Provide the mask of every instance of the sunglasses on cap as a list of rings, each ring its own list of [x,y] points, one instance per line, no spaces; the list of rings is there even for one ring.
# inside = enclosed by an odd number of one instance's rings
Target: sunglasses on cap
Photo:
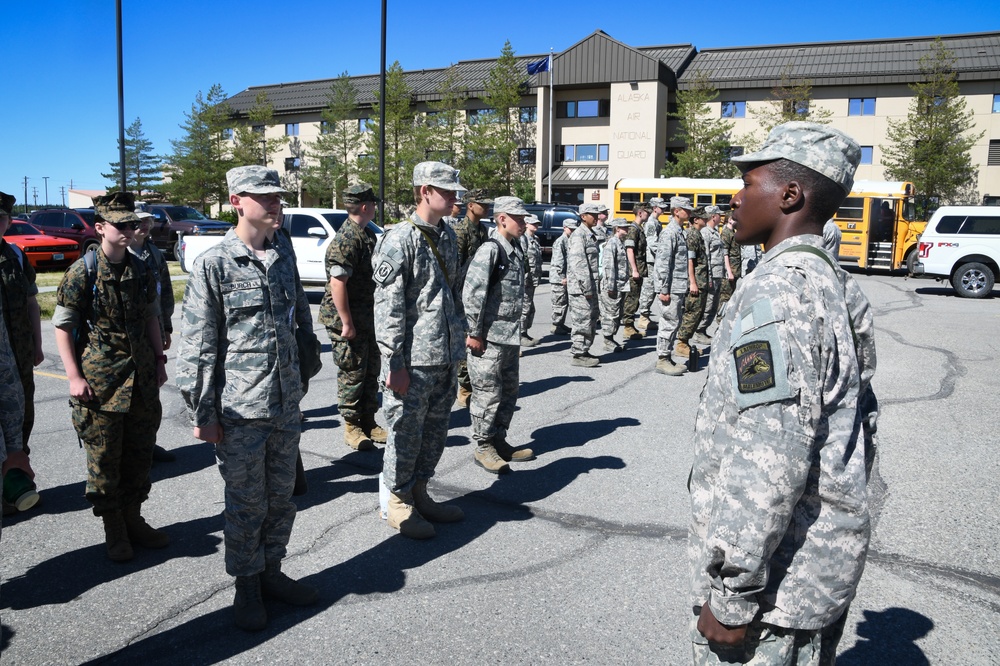
[[[134,231],[137,230],[140,224],[138,221],[110,222],[104,222],[110,225],[120,231],[130,230]]]

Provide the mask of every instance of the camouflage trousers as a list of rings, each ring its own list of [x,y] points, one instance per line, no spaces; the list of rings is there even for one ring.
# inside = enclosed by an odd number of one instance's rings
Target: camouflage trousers
[[[364,417],[374,416],[378,409],[379,376],[381,365],[381,358],[374,331],[359,331],[353,340],[344,340],[335,338],[331,330],[332,350],[334,361],[338,367],[338,409],[344,420],[355,423]]]
[[[720,297],[720,291],[722,279],[713,279],[708,289],[704,290],[706,293],[704,310],[701,318],[696,330],[704,332],[713,324],[717,316]]]
[[[88,473],[85,494],[96,516],[109,514],[129,506],[141,505],[148,497],[151,484],[149,473],[152,462],[152,455],[162,414],[159,397],[148,402],[133,397],[128,413],[103,411],[72,402],[72,421],[86,452]]]
[[[717,318],[721,319],[725,312],[725,306],[732,296],[738,283],[738,278],[733,280],[723,279],[721,283],[719,298],[717,309]]]
[[[688,294],[685,299],[684,312],[683,318],[677,336],[681,340],[687,343],[696,330],[705,310],[708,288],[699,288],[697,295]]]
[[[388,437],[384,453],[383,482],[392,493],[409,492],[417,479],[428,479],[432,477],[443,452],[447,437],[451,410],[455,398],[457,378],[455,365],[421,366],[408,368],[410,380],[408,393],[404,396],[390,390],[384,391],[382,408],[387,423]]]
[[[685,294],[674,293],[670,295],[670,304],[660,303],[660,318],[657,330],[657,355],[661,358],[669,358],[676,340],[684,313],[685,301]]]
[[[602,288],[599,295],[599,302],[601,325],[601,332],[604,337],[613,337],[617,332],[622,320],[623,305],[626,297],[623,292],[616,292],[614,297],[610,296],[608,292]]]
[[[473,391],[470,406],[470,413],[473,430],[473,438],[478,442],[488,441],[498,436],[505,437],[516,406],[519,388],[519,346],[501,345],[487,342],[485,351],[479,356],[469,354],[469,369],[472,380]]]
[[[529,284],[526,280],[524,287],[524,297],[522,303],[522,309],[520,323],[520,331],[522,336],[527,336],[531,326],[532,326],[535,313],[534,299],[535,287],[534,283]]]
[[[267,562],[279,562],[284,558],[297,509],[291,499],[296,473],[296,464],[301,428],[297,410],[287,410],[279,419],[222,420],[223,438],[215,447],[220,472],[225,484],[224,535],[226,572],[233,576],[248,576],[262,572]]]
[[[6,387],[0,393],[0,451],[15,450],[22,448],[22,415],[25,410],[25,403],[23,391],[17,377],[16,368],[11,355],[0,358],[0,385]]]
[[[568,306],[568,301],[567,286],[560,281],[551,284],[552,325],[557,326],[565,325],[567,316]]]
[[[764,666],[834,666],[836,659],[836,651],[844,630],[848,613],[846,609],[838,620],[822,629],[814,630],[800,630],[785,628],[754,621],[748,627],[746,640],[742,645],[730,647],[709,643],[697,630],[698,615],[693,616],[691,630],[694,666],[707,666],[719,664],[746,664]]]
[[[579,294],[569,294],[569,309],[571,325],[571,352],[573,356],[578,356],[587,352],[592,345],[595,335],[595,331],[599,317],[599,307],[597,295],[589,298]]]
[[[33,427],[35,413],[34,402],[35,387],[34,378],[34,358],[33,351],[30,357],[17,357],[18,373],[20,377],[20,382],[23,390],[24,402],[22,434],[22,443],[25,454],[30,454],[28,443]]]
[[[640,297],[646,281],[643,277],[637,279],[630,278],[629,285],[629,289],[625,294],[621,321],[624,326],[634,326],[635,316],[639,311]]]
[[[651,316],[654,301],[657,299],[656,287],[654,284],[654,279],[650,276],[642,281],[641,290],[639,294],[637,310],[638,314],[647,318]]]

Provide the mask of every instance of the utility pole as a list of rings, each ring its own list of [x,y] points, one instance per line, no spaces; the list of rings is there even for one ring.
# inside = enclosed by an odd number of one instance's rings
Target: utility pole
[[[60,186],[60,191],[62,199],[62,204],[64,208],[66,205],[66,190],[65,186]]]
[[[28,201],[27,184],[29,179],[26,175],[24,178],[24,197],[23,201],[24,209],[24,213],[27,214],[28,212]]]
[[[37,186],[32,186],[33,194],[34,206],[37,210],[38,205],[37,204],[38,194],[37,190]]]
[[[45,197],[45,204],[47,208],[49,205],[48,195],[47,182],[49,178],[50,177],[43,177],[43,179],[45,181],[44,185]]]
[[[123,193],[127,191],[125,173],[126,161],[124,119],[123,65],[122,36],[122,5],[121,0],[116,0],[116,28],[117,62],[118,98],[119,142],[120,189]]]

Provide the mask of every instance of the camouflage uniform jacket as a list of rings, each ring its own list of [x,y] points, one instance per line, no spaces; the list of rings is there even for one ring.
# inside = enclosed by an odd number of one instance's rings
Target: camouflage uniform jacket
[[[717,229],[707,225],[700,231],[707,251],[707,262],[710,277],[714,280],[719,280],[725,276],[725,268],[722,250],[722,244],[720,235]]]
[[[488,238],[489,230],[482,222],[474,221],[467,216],[462,220],[452,226],[456,239],[456,245],[458,257],[458,264],[464,271],[468,264],[479,248]]]
[[[23,390],[13,352],[10,345],[2,312],[0,312],[0,380],[5,388],[0,394],[0,464],[5,461],[9,453],[23,450],[22,435],[22,421],[25,407]]]
[[[662,227],[658,217],[651,214],[643,226],[643,231],[646,238],[646,260],[648,264],[653,265],[658,249],[658,242]]]
[[[567,252],[568,238],[564,232],[554,240],[552,247],[552,252],[550,260],[550,283],[555,284],[560,284],[567,276]]]
[[[741,275],[742,260],[741,247],[735,240],[735,230],[727,224],[722,226],[720,232],[720,238],[722,245],[722,252],[729,256],[730,266],[734,279],[738,279]],[[723,275],[725,278],[725,269],[723,264]]]
[[[147,319],[159,316],[156,277],[139,259],[126,252],[120,269],[120,279],[101,248],[97,252],[96,276],[92,290],[88,293],[85,259],[81,256],[65,273],[57,291],[57,304],[52,320],[54,326],[65,330],[86,327],[86,321],[92,321],[92,326],[79,358],[81,370],[92,390],[101,411],[124,413],[129,411],[134,397],[149,403],[157,399],[159,390],[156,378],[156,361],[146,328]]]
[[[598,241],[593,231],[584,224],[580,224],[572,233],[568,242],[567,265],[567,289],[569,294],[585,296],[591,298],[597,295],[599,275],[599,254]]]
[[[35,271],[26,257],[5,240],[0,237],[0,295],[2,295],[2,312],[10,344],[19,369],[23,371],[34,367],[34,352],[35,346],[34,331],[28,311],[27,302],[30,297],[37,295],[36,276]]]
[[[374,232],[347,219],[328,247],[325,257],[327,280],[326,288],[319,310],[319,319],[321,324],[336,331],[342,331],[343,325],[333,300],[330,282],[331,278],[347,277],[346,288],[350,313],[354,327],[359,331],[372,331],[374,327],[374,299],[375,285],[372,275],[372,257],[377,239]]]
[[[146,263],[147,268],[156,280],[158,299],[158,308],[160,319],[161,336],[165,333],[173,333],[171,318],[175,309],[175,303],[171,278],[166,260],[161,251],[151,242],[147,238],[140,253],[129,248],[129,252]]]
[[[602,275],[601,290],[606,291],[614,291],[620,293],[627,289],[631,274],[630,267],[628,263],[624,243],[615,235],[611,235],[603,249]]]
[[[635,261],[640,277],[645,277],[648,275],[647,260],[647,242],[645,234],[638,224],[633,222],[629,228],[623,244],[625,249],[632,248],[634,253]],[[629,266],[629,278],[631,275],[631,271]]]
[[[709,601],[714,615],[724,624],[741,625],[761,614],[763,622],[789,628],[815,630],[834,622],[851,602],[864,567],[869,537],[866,454],[871,454],[862,434],[862,421],[871,417],[858,399],[868,394],[876,363],[871,306],[852,277],[815,256],[801,251],[781,252],[795,245],[822,247],[818,235],[792,237],[775,246],[734,293],[716,336],[696,420],[693,466],[689,483],[693,515],[689,537],[693,607]]]
[[[448,225],[429,226],[414,213],[408,221],[396,225],[380,238],[373,257],[375,292],[375,326],[376,338],[387,369],[394,370],[416,366],[437,366],[454,364],[465,358],[465,321],[460,299],[458,273],[458,259],[455,233]],[[441,267],[424,233],[434,239],[446,270]]]
[[[709,282],[707,249],[702,234],[692,226],[687,231],[686,237],[688,248],[688,258],[694,261],[694,272],[696,283],[699,289],[707,289]]]
[[[176,383],[192,415],[193,426],[205,426],[223,419],[273,419],[297,411],[302,392],[298,353],[294,332],[295,322],[303,320],[296,315],[298,294],[295,265],[290,243],[265,241],[265,258],[259,259],[232,229],[223,240],[196,258],[185,294],[182,311],[182,326],[177,362]]]
[[[491,235],[499,244],[488,242],[483,244],[474,256],[469,266],[463,291],[463,301],[469,335],[485,338],[489,343],[518,346],[520,341],[520,323],[525,280],[524,263],[519,242],[511,243],[494,231]],[[496,271],[497,278],[493,286],[487,291],[491,276]]]
[[[530,236],[526,233],[521,237],[524,254],[524,282],[526,287],[533,286],[540,284],[542,273],[542,264],[543,262],[541,246],[536,236]]]
[[[659,294],[687,294],[689,287],[688,272],[687,268],[688,252],[687,242],[685,234],[679,223],[672,218],[670,223],[660,232],[654,268],[654,276]]]

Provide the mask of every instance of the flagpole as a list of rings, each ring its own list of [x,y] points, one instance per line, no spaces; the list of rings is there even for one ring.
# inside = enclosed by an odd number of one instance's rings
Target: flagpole
[[[549,108],[549,136],[548,159],[548,178],[549,182],[548,191],[548,203],[553,203],[553,195],[552,191],[553,187],[552,176],[553,178],[554,122],[553,110],[554,106],[553,65],[553,53],[550,47],[548,70],[550,81]]]

